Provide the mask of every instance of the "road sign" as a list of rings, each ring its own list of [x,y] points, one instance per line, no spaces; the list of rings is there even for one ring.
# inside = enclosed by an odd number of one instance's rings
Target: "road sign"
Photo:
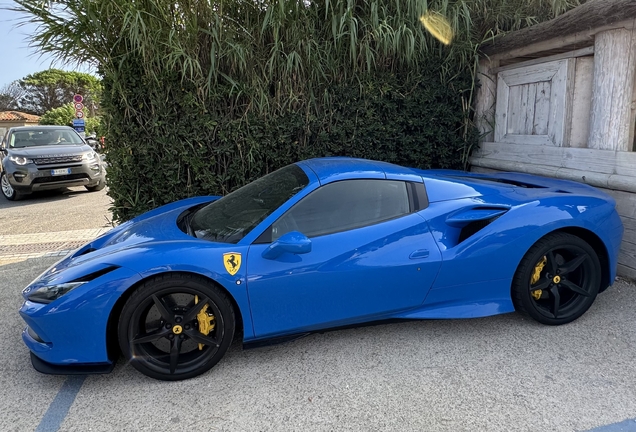
[[[76,118],[81,119],[85,118],[84,117],[84,112],[82,111],[76,111]]]
[[[73,101],[76,103],[82,103],[83,101],[83,96],[79,94],[75,94],[73,98]]]
[[[79,102],[76,102],[74,105],[76,111],[80,111],[83,110],[84,106],[83,103]]]
[[[73,128],[79,133],[83,133],[85,130],[85,120],[82,118],[76,118],[78,119],[73,119]]]

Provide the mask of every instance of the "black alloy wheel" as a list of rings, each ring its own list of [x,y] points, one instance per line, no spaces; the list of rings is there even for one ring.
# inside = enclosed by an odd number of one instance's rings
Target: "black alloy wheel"
[[[225,293],[209,281],[195,275],[179,274],[156,277],[138,287],[125,304],[120,316],[118,332],[120,346],[123,354],[137,370],[153,378],[169,381],[188,379],[204,373],[215,365],[223,356],[232,342],[235,328],[235,316],[233,308]]]
[[[526,253],[516,272],[512,287],[512,296],[516,309],[527,314],[538,322],[549,325],[566,324],[580,317],[590,308],[598,293],[601,282],[601,266],[597,254],[589,244],[580,238],[567,233],[557,232],[548,235],[540,240]]]

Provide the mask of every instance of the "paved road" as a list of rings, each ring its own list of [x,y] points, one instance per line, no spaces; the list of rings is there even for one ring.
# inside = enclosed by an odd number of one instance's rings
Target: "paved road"
[[[539,325],[516,314],[473,320],[407,322],[318,334],[287,344],[245,351],[236,343],[223,361],[207,374],[188,381],[173,383],[159,382],[140,375],[122,361],[111,375],[82,378],[40,375],[30,367],[27,351],[18,337],[23,324],[15,312],[21,302],[19,290],[54,260],[49,258],[0,266],[0,309],[5,320],[0,330],[3,345],[0,355],[3,373],[0,378],[4,396],[0,401],[0,431],[68,431],[278,431],[287,430],[326,431],[337,430],[350,431],[382,430],[393,431],[582,431],[636,417],[636,300],[633,287],[621,281],[599,298],[591,310],[574,324],[554,328]],[[624,423],[631,428],[611,430],[634,430],[636,423]]]
[[[97,192],[89,192],[83,187],[67,189],[62,193],[56,191],[34,194],[24,200],[12,202],[0,197],[0,265],[48,255],[58,255],[69,249],[74,249],[112,227],[109,209],[112,202],[104,190]]]
[[[245,351],[235,342],[227,356],[214,369],[202,376],[185,382],[167,383],[146,378],[121,361],[112,374],[104,376],[68,377],[41,375],[32,369],[19,335],[24,325],[16,312],[21,303],[20,290],[57,258],[43,257],[0,265],[0,313],[4,320],[0,330],[2,340],[0,386],[3,396],[0,400],[0,431],[205,431],[329,431],[333,430],[442,431],[581,431],[593,429],[604,432],[636,429],[636,304],[635,287],[621,280],[600,297],[583,319],[561,327],[545,327],[516,314],[473,320],[407,322],[318,334],[287,344]],[[3,218],[8,208],[17,218],[51,209],[49,222],[39,221],[35,229],[53,229],[49,236],[102,228],[99,224],[69,223],[74,206],[108,206],[107,196],[96,194],[74,193],[69,197],[54,197],[1,208]],[[13,220],[1,224],[5,241],[11,235],[27,235],[27,228],[6,231]],[[83,200],[98,200],[87,205]]]
[[[0,196],[0,235],[12,235],[19,234],[52,232],[102,227],[109,226],[112,219],[108,210],[111,205],[111,200],[106,194],[106,189],[98,192],[88,192],[84,187],[66,188],[64,193],[53,191],[34,194],[23,200],[12,202]]]

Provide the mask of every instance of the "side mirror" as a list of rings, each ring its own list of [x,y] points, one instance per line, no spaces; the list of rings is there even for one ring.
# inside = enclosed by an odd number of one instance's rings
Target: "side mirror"
[[[262,257],[266,259],[275,259],[284,253],[299,254],[305,254],[311,252],[311,240],[300,232],[296,231],[292,231],[283,235],[277,240],[272,243],[262,254]]]

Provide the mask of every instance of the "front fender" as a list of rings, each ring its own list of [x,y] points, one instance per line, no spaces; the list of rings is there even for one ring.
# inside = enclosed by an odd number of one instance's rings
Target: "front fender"
[[[194,240],[185,242],[181,241],[156,242],[144,244],[117,252],[109,257],[109,262],[120,265],[124,265],[140,275],[141,281],[160,274],[178,272],[197,274],[213,281],[221,286],[234,300],[243,323],[245,338],[253,337],[253,329],[246,286],[246,266],[243,261],[234,275],[229,273],[224,264],[224,254],[231,253],[239,257],[246,258],[248,246],[221,244]]]

